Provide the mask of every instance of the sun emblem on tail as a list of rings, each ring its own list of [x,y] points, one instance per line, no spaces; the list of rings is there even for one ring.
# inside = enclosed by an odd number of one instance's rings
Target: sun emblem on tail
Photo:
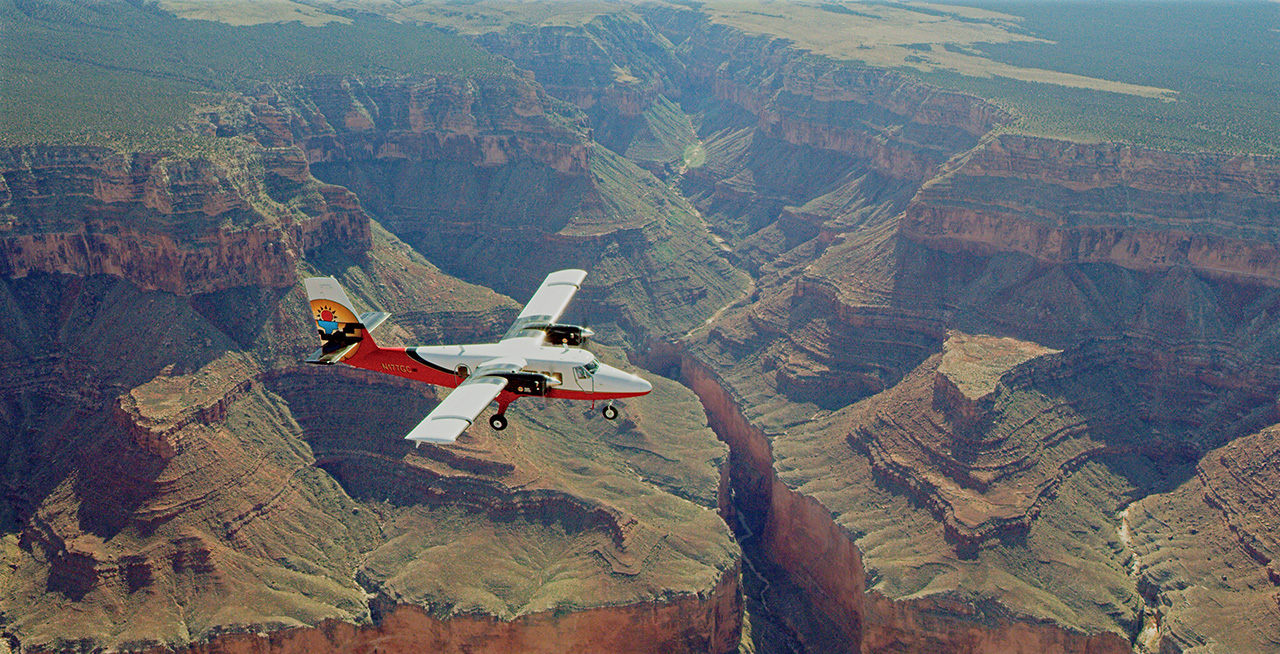
[[[319,328],[324,334],[331,334],[335,332],[339,329],[339,325],[334,308],[328,305],[321,305],[318,309],[315,317]]]

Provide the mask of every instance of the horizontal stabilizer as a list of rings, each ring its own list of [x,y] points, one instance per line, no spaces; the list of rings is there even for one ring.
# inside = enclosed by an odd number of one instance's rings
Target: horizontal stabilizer
[[[383,312],[371,312],[362,313],[359,317],[359,321],[367,332],[371,332],[386,321],[389,317],[391,313]]]
[[[326,353],[323,347],[315,351],[303,361],[306,363],[329,365],[340,362],[354,350],[358,347],[359,343],[351,343],[351,344],[334,351]]]

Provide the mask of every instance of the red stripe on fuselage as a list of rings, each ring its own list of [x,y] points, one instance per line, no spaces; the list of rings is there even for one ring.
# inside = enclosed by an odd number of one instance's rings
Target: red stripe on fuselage
[[[411,358],[407,353],[405,348],[393,348],[369,347],[369,342],[367,338],[360,346],[354,355],[343,361],[347,364],[356,367],[423,382],[434,385],[455,388],[465,379],[454,374],[427,366]]]
[[[368,347],[368,339],[358,349],[356,353],[343,362],[351,366],[449,388],[455,388],[466,378],[427,366],[410,357],[404,348],[396,348]],[[611,393],[574,390],[552,387],[544,397],[555,399],[598,401],[642,396],[647,393]],[[525,396],[511,394],[516,398]]]
[[[647,393],[611,393],[568,390],[564,390],[560,388],[554,388],[549,390],[546,396],[553,399],[584,400],[596,401],[601,400],[620,399],[645,395]]]

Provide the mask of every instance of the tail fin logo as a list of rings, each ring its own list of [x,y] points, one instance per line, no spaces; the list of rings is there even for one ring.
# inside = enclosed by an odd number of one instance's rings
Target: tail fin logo
[[[316,316],[317,324],[320,330],[327,334],[332,334],[339,329],[339,322],[338,322],[335,309],[331,306],[322,304],[318,309]]]

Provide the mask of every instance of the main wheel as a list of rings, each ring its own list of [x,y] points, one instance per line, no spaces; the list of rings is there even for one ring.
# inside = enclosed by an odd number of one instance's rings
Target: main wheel
[[[508,422],[504,415],[500,414],[495,414],[489,418],[489,423],[494,430],[501,431],[507,428]]]
[[[619,414],[618,410],[612,405],[605,405],[602,410],[602,414],[604,418],[609,420],[613,420],[617,418]]]

